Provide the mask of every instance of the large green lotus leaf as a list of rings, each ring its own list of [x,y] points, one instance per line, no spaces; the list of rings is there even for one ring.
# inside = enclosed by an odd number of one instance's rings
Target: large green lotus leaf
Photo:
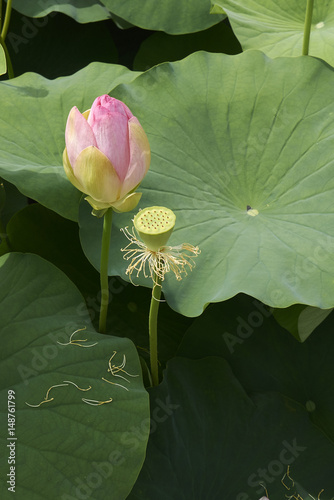
[[[143,74],[130,84],[118,87],[112,94],[125,101],[140,119],[149,139],[152,152],[151,167],[139,190],[143,192],[138,208],[156,205],[166,206],[175,211],[178,220],[168,244],[177,245],[185,242],[200,246],[201,253],[196,260],[196,267],[181,282],[167,274],[163,288],[167,301],[172,308],[188,316],[199,315],[207,303],[225,300],[242,291],[274,307],[286,307],[296,302],[322,308],[334,307],[334,244],[333,205],[334,185],[333,166],[334,104],[331,97],[334,83],[333,70],[320,60],[305,57],[270,59],[255,50],[234,56],[203,53],[196,53],[179,62],[157,66]],[[128,242],[118,228],[130,225],[134,213],[115,215],[110,254],[110,275],[120,275],[125,279],[126,264],[120,251]],[[81,214],[81,239],[86,255],[98,269],[102,222],[97,222],[91,215],[86,201],[85,214]],[[151,286],[151,281],[132,276],[134,282]]]
[[[80,24],[64,14],[50,15],[42,19],[29,19],[13,10],[10,23],[10,31],[5,39],[14,67],[15,77],[27,72],[35,72],[47,78],[52,79],[62,76],[72,75],[92,62],[118,63],[117,51],[110,32],[110,26],[105,22]],[[62,36],[58,37],[60,32]]]
[[[45,1],[37,0],[13,0],[12,6],[16,10],[28,17],[42,17],[52,12],[61,12],[71,17],[81,23],[86,23],[103,20],[110,18],[110,14],[106,8],[97,0],[49,0]]]
[[[298,401],[278,392],[246,391],[242,382],[224,359],[213,356],[195,360],[175,358],[168,363],[162,384],[150,392],[151,406],[151,432],[144,466],[128,500],[187,500],[191,498],[198,500],[219,500],[223,499],[256,500],[263,497],[265,492],[261,483],[266,485],[270,500],[282,500],[287,492],[281,481],[290,463],[290,474],[303,490],[303,500],[311,499],[306,494],[311,494],[316,498],[320,489],[325,488],[323,499],[328,500],[334,495],[331,465],[334,458],[334,443],[313,423],[309,413]],[[162,414],[157,401],[164,401],[168,410],[168,416]],[[207,322],[202,331],[204,340],[211,324]],[[297,486],[289,494],[302,491]],[[332,372],[329,362],[326,368]],[[268,374],[263,370],[262,374],[265,378]],[[224,321],[221,317],[220,330]],[[259,358],[253,358],[254,364]],[[326,380],[331,383],[332,378]]]
[[[307,2],[303,0],[263,0],[259,2],[255,0],[249,0],[245,2],[241,0],[212,0],[212,3],[221,6],[227,14],[232,27],[244,50],[249,49],[260,49],[270,57],[287,56],[298,56],[302,54],[304,26]],[[334,2],[315,1],[312,19],[309,54],[323,59],[334,66],[333,44],[334,40]]]
[[[220,356],[227,360],[236,376],[248,394],[253,393],[280,393],[290,401],[308,410],[310,420],[315,428],[319,429],[333,447],[334,435],[334,401],[332,396],[333,364],[334,346],[332,336],[334,321],[333,315],[328,316],[302,345],[277,323],[268,308],[256,300],[241,294],[225,303],[210,305],[201,317],[196,319],[185,335],[177,354],[194,359],[210,356]],[[309,476],[299,460],[293,466],[295,478],[302,484],[309,485],[314,489],[329,488],[326,492],[332,498],[334,490],[331,468],[331,460],[322,454],[310,449],[317,459],[312,461],[313,473]]]
[[[142,384],[138,357],[134,345],[127,339],[98,334],[91,325],[82,297],[70,280],[59,270],[40,257],[29,254],[11,253],[0,258],[0,307],[2,348],[1,353],[1,428],[7,430],[7,391],[15,391],[16,481],[16,495],[31,500],[81,498],[85,495],[95,499],[105,499],[112,490],[114,499],[125,499],[136,479],[144,459],[148,430],[148,395]],[[126,355],[126,369],[132,376],[129,383],[108,373],[108,361],[114,351],[118,351],[111,363],[120,364]],[[7,493],[6,475],[9,471],[8,453],[1,453],[1,498],[11,498]],[[29,407],[26,402],[36,406],[43,401],[49,388],[68,380],[76,384],[82,389],[92,386],[90,391],[82,392],[73,385],[54,387],[48,395],[52,400],[36,408]],[[93,346],[84,348],[77,345],[62,345],[57,342],[67,343],[72,332],[87,327],[84,331],[77,332],[72,339],[82,339],[80,345]],[[99,406],[92,406],[85,403],[82,398],[103,401],[114,400]],[[1,445],[4,451],[12,436],[2,432]],[[127,386],[128,390],[103,381],[102,377]],[[140,428],[140,439],[133,434]]]
[[[145,29],[164,31],[171,34],[191,33],[203,30],[217,23],[223,19],[226,15],[214,15],[210,14],[211,5],[210,0],[193,0],[190,2],[186,0],[170,0],[157,4],[155,0],[143,0],[136,2],[129,0],[100,0],[109,11],[132,24]]]
[[[93,63],[71,76],[52,80],[48,80],[34,73],[25,74],[15,79],[0,83],[0,99],[1,103],[0,130],[1,141],[0,150],[0,176],[14,184],[21,192],[69,219],[76,220],[81,193],[73,187],[66,177],[62,164],[62,155],[65,145],[64,133],[68,113],[73,106],[77,106],[82,112],[90,108],[94,99],[99,95],[110,92],[118,83],[131,81],[138,73],[132,72],[124,67],[111,64]]]

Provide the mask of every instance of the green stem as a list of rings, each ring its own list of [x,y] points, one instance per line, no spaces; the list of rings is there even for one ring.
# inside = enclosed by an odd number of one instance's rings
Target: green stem
[[[101,257],[100,272],[101,294],[100,319],[99,317],[99,333],[106,333],[106,327],[109,298],[108,275],[108,266],[109,252],[110,240],[112,224],[112,208],[109,208],[104,216],[103,227],[102,242]]]
[[[153,386],[157,386],[159,384],[158,365],[157,333],[157,327],[158,313],[160,301],[161,293],[161,279],[155,275],[155,283],[153,287],[152,294],[149,316],[149,329],[150,351],[150,361],[151,371]]]
[[[309,47],[310,35],[312,20],[313,8],[314,0],[307,0],[307,4],[305,20],[304,29],[303,45],[302,50],[302,55],[308,55],[309,51]]]
[[[2,40],[4,41],[6,37],[8,31],[11,14],[12,6],[12,0],[7,0],[7,4],[5,16],[4,21],[2,28],[1,35]]]
[[[7,66],[8,79],[10,79],[14,78],[14,73],[12,64],[10,56],[6,45],[4,41],[0,35],[0,44],[3,47],[5,54]]]
[[[3,4],[2,0],[0,0],[0,31],[1,33],[2,21],[2,13],[3,7],[2,2]]]

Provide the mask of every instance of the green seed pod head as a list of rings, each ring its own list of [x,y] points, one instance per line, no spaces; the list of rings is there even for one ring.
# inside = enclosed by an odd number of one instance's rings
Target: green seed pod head
[[[154,252],[158,251],[161,247],[165,246],[175,226],[176,218],[175,214],[169,209],[165,207],[153,206],[154,207],[149,207],[142,210],[134,217],[134,224],[139,236],[146,245],[148,249]]]

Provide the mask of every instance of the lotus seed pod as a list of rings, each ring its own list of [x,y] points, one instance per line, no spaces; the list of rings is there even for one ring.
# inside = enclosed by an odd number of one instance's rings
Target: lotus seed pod
[[[162,247],[165,246],[175,226],[176,218],[175,214],[169,209],[165,207],[153,206],[142,210],[136,215],[133,222],[139,236],[146,245],[149,250],[156,252]]]

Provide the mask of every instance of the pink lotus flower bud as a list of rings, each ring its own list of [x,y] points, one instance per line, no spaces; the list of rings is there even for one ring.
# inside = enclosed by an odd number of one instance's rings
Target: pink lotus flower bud
[[[88,196],[85,198],[95,210],[100,211],[111,207],[117,211],[122,212],[130,211],[138,204],[141,194],[135,192],[148,170],[150,163],[150,149],[147,137],[138,120],[124,103],[107,95],[103,95],[95,99],[91,109],[81,114],[77,107],[73,107],[69,114],[66,126],[65,137],[66,146],[63,155],[63,162],[66,175],[73,185]]]

